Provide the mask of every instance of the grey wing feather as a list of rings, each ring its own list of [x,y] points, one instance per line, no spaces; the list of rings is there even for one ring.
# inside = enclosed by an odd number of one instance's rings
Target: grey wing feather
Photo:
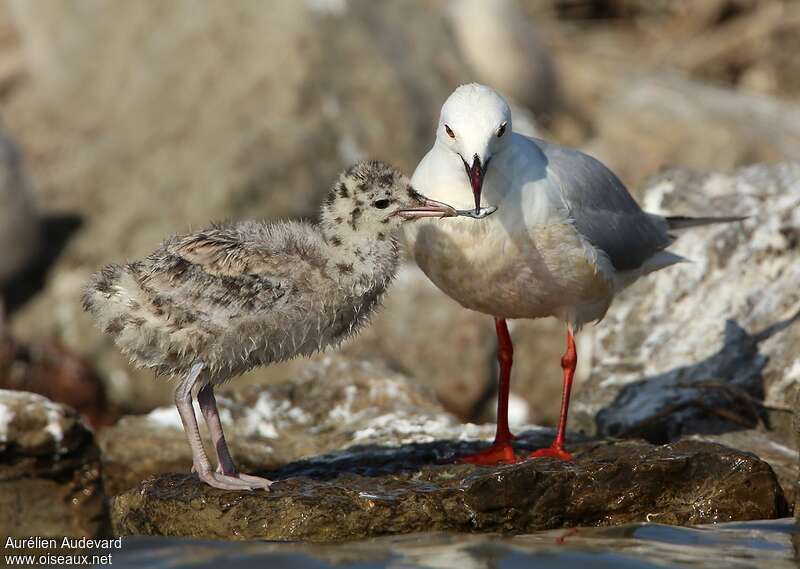
[[[189,300],[187,308],[191,308],[235,315],[241,311],[264,310],[285,295],[285,283],[276,273],[277,266],[268,267],[273,270],[263,271],[264,267],[253,267],[245,249],[242,237],[235,234],[235,228],[215,227],[210,230],[179,238],[171,242],[167,242],[163,248],[150,257],[151,264],[146,277],[169,280],[171,286],[161,287],[166,295]]]
[[[174,308],[227,318],[234,318],[265,315],[264,311],[280,303],[284,310],[303,301],[290,293],[297,287],[308,288],[308,273],[315,274],[314,270],[304,270],[303,266],[314,269],[324,261],[316,250],[312,232],[300,224],[267,224],[256,222],[241,222],[233,225],[214,226],[206,230],[170,239],[144,262],[140,285],[158,291],[159,296],[169,301]]]
[[[597,160],[581,152],[539,140],[533,140],[539,145],[548,161],[547,167],[559,181],[563,199],[576,228],[592,245],[606,253],[616,270],[632,270],[641,267],[646,260],[671,244],[672,240],[663,221],[644,212],[632,197],[619,179],[610,170]]]

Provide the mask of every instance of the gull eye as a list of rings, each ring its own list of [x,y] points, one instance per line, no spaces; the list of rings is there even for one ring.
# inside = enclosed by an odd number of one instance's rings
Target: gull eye
[[[497,131],[497,136],[498,138],[503,136],[506,131],[507,126],[507,122],[503,122],[500,126]]]
[[[444,124],[446,132],[450,138],[455,139],[455,134],[451,128],[448,125]]]
[[[390,204],[390,200],[386,199],[380,199],[373,202],[373,206],[377,208],[378,209],[386,209]]]

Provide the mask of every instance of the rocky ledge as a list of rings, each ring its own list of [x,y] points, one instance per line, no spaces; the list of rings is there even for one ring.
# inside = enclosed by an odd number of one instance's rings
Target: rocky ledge
[[[99,452],[91,432],[73,409],[50,401],[41,395],[25,392],[0,389],[0,513],[0,535],[16,537],[37,536],[93,536],[98,534],[107,523],[105,500],[101,485]]]
[[[497,467],[480,467],[452,462],[457,455],[475,450],[476,442],[437,441],[396,447],[365,446],[291,464],[266,474],[277,481],[270,492],[225,492],[210,488],[188,474],[161,474],[114,498],[112,520],[115,535],[165,535],[204,538],[337,541],[382,535],[436,530],[521,533],[558,527],[597,526],[643,521],[682,524],[774,518],[786,515],[788,505],[771,467],[752,455],[711,443],[689,440],[659,447],[642,442],[585,442],[576,446],[576,461],[567,463],[551,459],[526,460]],[[549,434],[538,430],[520,438],[520,449],[543,445]]]

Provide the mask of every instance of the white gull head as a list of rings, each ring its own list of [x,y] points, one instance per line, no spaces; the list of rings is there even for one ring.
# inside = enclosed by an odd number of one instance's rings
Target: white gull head
[[[510,146],[512,123],[511,111],[505,99],[489,87],[473,83],[458,87],[445,102],[442,108],[436,135],[437,144],[458,156],[462,162],[470,182],[475,200],[475,208],[479,210],[481,191],[484,177],[490,161],[496,155]]]

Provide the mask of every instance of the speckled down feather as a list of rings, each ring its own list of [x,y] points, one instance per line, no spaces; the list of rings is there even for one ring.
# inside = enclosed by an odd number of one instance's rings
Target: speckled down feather
[[[150,368],[163,375],[186,374],[197,360],[204,363],[209,382],[217,384],[257,366],[308,354],[339,343],[359,329],[378,304],[396,269],[398,253],[395,238],[389,236],[401,221],[368,206],[383,194],[397,202],[419,199],[404,176],[384,164],[373,162],[342,175],[324,204],[320,226],[294,222],[271,223],[255,221],[213,226],[208,229],[167,239],[157,250],[144,259],[122,265],[110,264],[93,276],[83,293],[83,306],[136,366]]]

